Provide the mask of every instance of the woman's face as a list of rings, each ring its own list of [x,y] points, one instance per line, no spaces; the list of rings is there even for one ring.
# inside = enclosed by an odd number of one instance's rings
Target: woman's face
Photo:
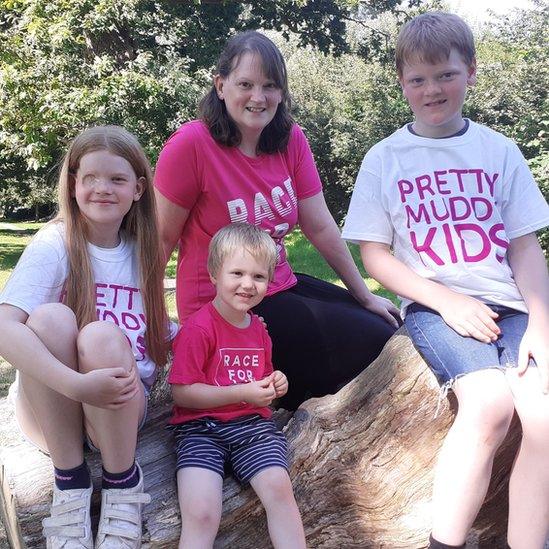
[[[282,91],[273,80],[267,78],[264,72],[261,56],[254,53],[246,53],[236,60],[236,64],[227,77],[216,76],[214,84],[219,98],[224,101],[229,115],[241,132],[243,140],[257,142],[263,129],[273,120],[279,104],[282,100]]]

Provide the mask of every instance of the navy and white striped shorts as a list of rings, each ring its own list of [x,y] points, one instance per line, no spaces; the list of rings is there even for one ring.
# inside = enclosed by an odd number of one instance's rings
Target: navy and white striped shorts
[[[282,432],[278,430],[272,419],[266,419],[258,415],[251,415],[224,422],[208,417],[173,426],[175,437],[177,465],[176,470],[186,467],[197,467],[212,470],[224,478],[225,464],[229,462],[238,481],[245,484],[263,469],[274,466],[282,467],[288,470],[287,452],[288,448],[286,439]]]

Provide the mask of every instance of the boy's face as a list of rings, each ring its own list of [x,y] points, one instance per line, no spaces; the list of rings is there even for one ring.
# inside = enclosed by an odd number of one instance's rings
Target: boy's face
[[[238,322],[244,319],[247,312],[261,301],[266,293],[269,280],[269,275],[267,266],[260,262],[247,251],[243,250],[228,256],[224,261],[216,276],[210,276],[216,287],[216,295],[214,302],[215,307],[226,320]]]
[[[452,49],[447,60],[434,64],[426,62],[414,61],[405,64],[399,79],[403,92],[415,116],[414,131],[424,137],[447,137],[461,130],[463,126],[462,110],[467,88],[476,82],[476,65],[474,60],[470,67],[463,60],[457,50]]]

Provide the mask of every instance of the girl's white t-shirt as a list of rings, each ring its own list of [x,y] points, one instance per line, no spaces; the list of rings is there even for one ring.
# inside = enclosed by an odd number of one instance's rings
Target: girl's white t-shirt
[[[150,389],[156,377],[156,366],[147,353],[145,340],[146,320],[141,295],[139,279],[139,265],[134,243],[121,235],[121,242],[117,247],[108,249],[88,244],[88,248],[96,287],[96,296],[97,318],[115,323],[124,332],[132,349],[141,378],[146,387]],[[64,238],[64,223],[51,223],[39,231],[26,248],[0,295],[0,302],[16,306],[29,314],[37,307],[42,304],[62,301],[65,281],[68,273],[68,261]]]

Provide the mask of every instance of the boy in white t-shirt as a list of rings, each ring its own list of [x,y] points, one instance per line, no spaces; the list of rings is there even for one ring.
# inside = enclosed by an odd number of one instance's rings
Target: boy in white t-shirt
[[[460,407],[439,455],[433,490],[433,520],[430,548],[464,547],[466,536],[483,502],[489,484],[494,454],[506,435],[513,414],[516,410],[523,427],[523,439],[513,467],[510,484],[508,542],[512,548],[542,548],[549,533],[549,348],[549,280],[546,263],[534,231],[549,225],[549,209],[516,145],[500,134],[461,117],[467,86],[476,83],[476,63],[473,36],[468,26],[457,16],[433,11],[416,17],[402,28],[397,42],[396,65],[402,89],[416,119],[376,145],[367,154],[359,171],[342,237],[359,243],[366,270],[386,287],[402,296],[407,331],[445,390],[453,389]]]

